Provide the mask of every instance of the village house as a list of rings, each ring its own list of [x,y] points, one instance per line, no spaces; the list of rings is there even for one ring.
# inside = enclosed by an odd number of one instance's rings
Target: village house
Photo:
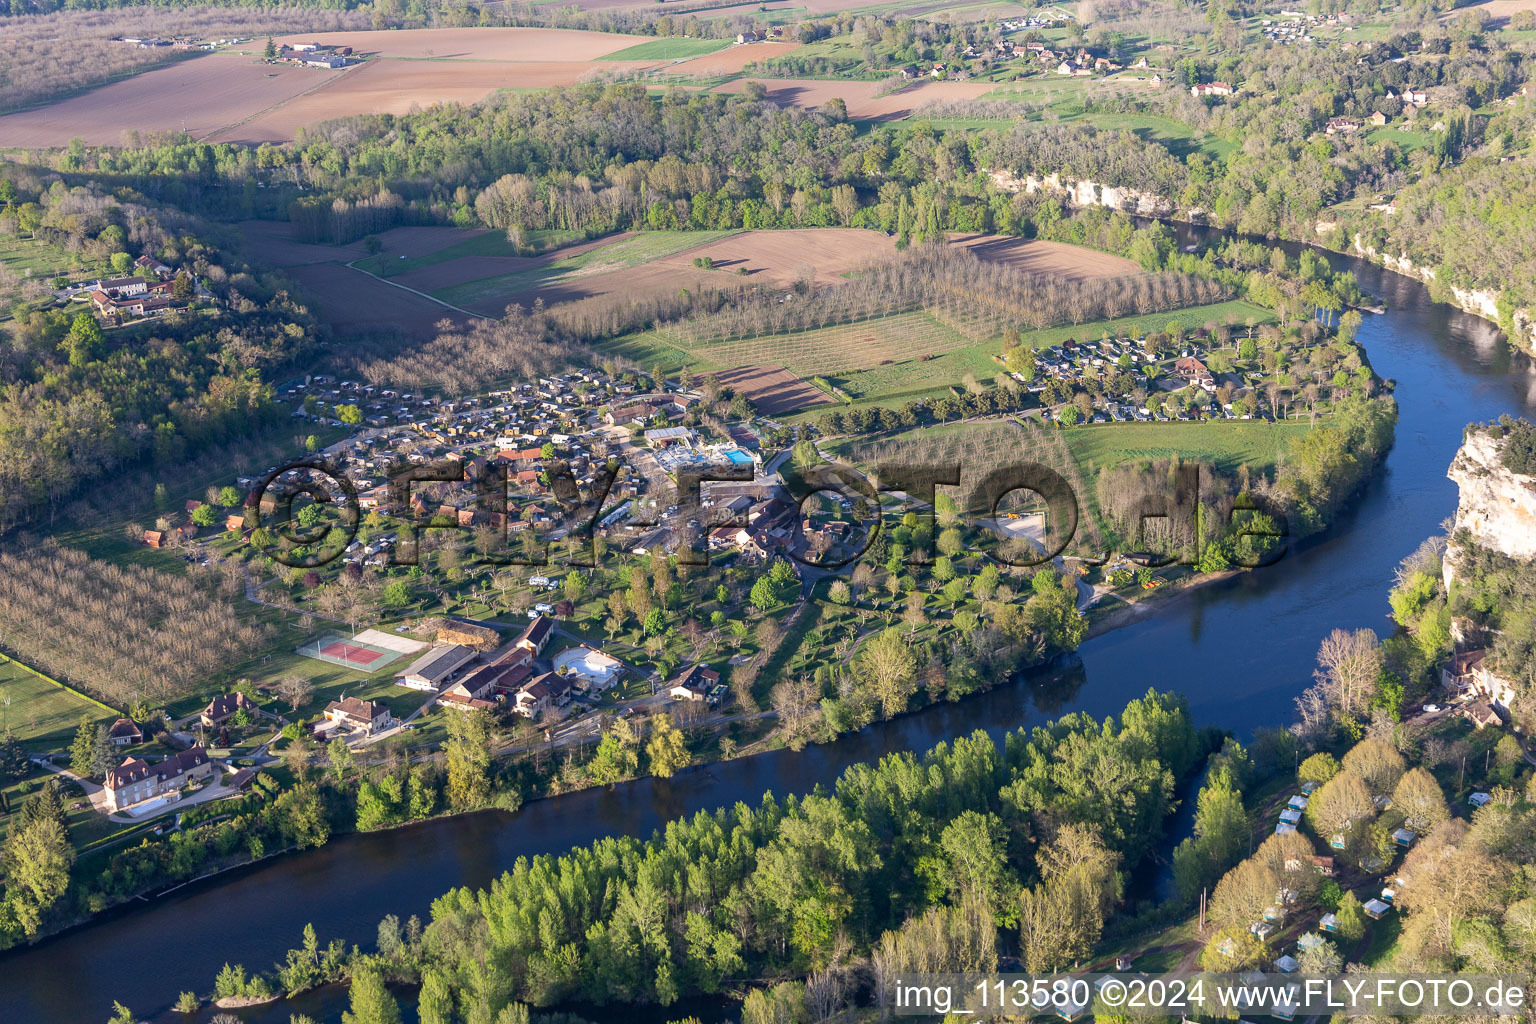
[[[487,710],[496,706],[498,694],[504,694],[513,688],[529,675],[529,669],[525,661],[510,663],[493,663],[479,668],[460,681],[446,688],[438,697],[439,705],[464,710]]]
[[[387,706],[378,702],[364,701],[354,697],[344,697],[340,700],[329,702],[323,716],[338,729],[344,728],[370,736],[394,726],[395,720]]]
[[[108,739],[112,746],[129,746],[138,744],[143,742],[143,733],[140,727],[130,718],[123,717],[116,720],[108,731]]]
[[[720,677],[718,672],[700,664],[694,664],[685,669],[668,687],[667,693],[673,700],[706,701],[712,704],[718,703],[718,697],[714,695],[714,691],[719,682]]]
[[[541,615],[533,619],[515,641],[515,646],[527,650],[534,656],[540,654],[548,642],[553,633],[554,619]]]
[[[1325,133],[1329,135],[1340,134],[1354,134],[1361,128],[1361,122],[1356,118],[1336,116],[1328,118],[1325,128]]]
[[[1484,698],[1489,703],[1500,709],[1508,709],[1515,698],[1515,688],[1513,683],[1494,672],[1487,662],[1489,650],[1481,648],[1457,651],[1441,671],[1441,680],[1444,688],[1458,694]]]
[[[1472,723],[1477,730],[1492,726],[1502,726],[1502,720],[1499,714],[1488,701],[1478,701],[1460,708],[1459,714]]]
[[[514,695],[514,710],[524,717],[532,719],[549,710],[565,706],[571,700],[573,685],[571,681],[553,672],[546,672],[524,683]]]
[[[128,757],[121,765],[106,772],[103,785],[106,805],[111,810],[116,811],[169,793],[198,778],[212,774],[212,765],[202,746],[196,746],[153,764],[139,758]]]
[[[254,718],[259,710],[255,702],[241,692],[233,692],[215,697],[200,714],[200,722],[206,728],[214,728],[228,722],[243,708]]]
[[[1200,387],[1208,392],[1214,392],[1216,385],[1214,377],[1205,364],[1199,359],[1191,356],[1179,358],[1174,365],[1174,373],[1191,385]]]
[[[1197,84],[1191,87],[1191,95],[1198,98],[1209,96],[1227,96],[1233,93],[1232,87],[1224,82],[1217,82]]]

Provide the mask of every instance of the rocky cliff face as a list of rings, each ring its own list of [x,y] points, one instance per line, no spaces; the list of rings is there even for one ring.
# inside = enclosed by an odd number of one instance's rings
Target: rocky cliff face
[[[1355,253],[1377,261],[1388,269],[1427,283],[1435,282],[1437,275],[1433,267],[1417,266],[1406,253],[1396,257],[1386,253],[1378,253],[1375,248],[1364,244],[1358,233],[1353,236],[1352,242]],[[1500,294],[1487,290],[1466,290],[1453,285],[1449,289],[1452,303],[1464,311],[1499,324],[1498,302]],[[1530,309],[1514,310],[1511,339],[1516,346],[1528,352],[1536,353],[1536,323]],[[1325,232],[1324,223],[1320,221],[1317,227],[1320,233]],[[1332,230],[1337,224],[1329,222],[1326,230]]]
[[[1454,521],[1453,534],[1464,529],[1479,546],[1489,548],[1519,559],[1536,559],[1536,477],[1514,473],[1502,465],[1500,458],[1502,439],[1475,432],[1467,437],[1448,470],[1448,477],[1458,484],[1460,495]],[[1444,562],[1447,584],[1452,577],[1455,554],[1453,543]]]
[[[1064,180],[1059,173],[1042,178],[1031,175],[1022,178],[1005,170],[990,172],[990,179],[1002,191],[1033,193],[1037,191],[1045,191],[1065,196],[1069,204],[1076,206],[1102,206],[1141,216],[1153,217],[1174,215],[1175,207],[1166,197],[1143,191],[1107,185],[1087,180]],[[1190,211],[1192,216],[1200,211]]]

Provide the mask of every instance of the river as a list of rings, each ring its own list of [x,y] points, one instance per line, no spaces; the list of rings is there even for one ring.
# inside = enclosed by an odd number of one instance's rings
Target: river
[[[1525,355],[1511,351],[1491,324],[1430,300],[1421,284],[1360,261],[1349,261],[1364,289],[1385,299],[1389,312],[1366,318],[1360,336],[1379,375],[1395,381],[1400,410],[1397,439],[1383,472],[1332,530],[1272,566],[1206,587],[1146,618],[1087,642],[1070,665],[958,703],[938,706],[799,753],[784,751],[693,769],[665,782],[652,779],[530,803],[514,815],[488,811],[382,833],[340,837],[319,850],[283,857],[198,883],[150,903],[137,903],[39,945],[0,957],[0,1021],[4,1024],[100,1024],[116,998],[143,1016],[205,1021],[166,1013],[179,990],[206,992],[226,959],[264,970],[299,940],[303,925],[313,922],[321,939],[371,945],[379,919],[389,913],[427,917],[432,898],[457,885],[483,885],[520,856],[559,851],[610,834],[645,835],[677,815],[830,783],[844,766],[893,751],[923,748],[980,728],[996,734],[1074,710],[1110,715],[1151,686],[1186,693],[1197,724],[1227,727],[1241,734],[1291,719],[1293,697],[1310,682],[1317,644],[1333,627],[1388,629],[1386,595],[1395,565],[1455,511],[1456,487],[1444,476],[1467,422],[1529,412],[1536,401],[1536,369]],[[251,1024],[286,1024],[290,1008],[334,1021],[343,1003],[332,990],[246,1015]]]

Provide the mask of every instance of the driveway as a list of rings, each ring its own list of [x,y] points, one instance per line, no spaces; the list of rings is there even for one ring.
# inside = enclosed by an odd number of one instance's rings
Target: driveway
[[[147,822],[167,813],[177,813],[193,806],[235,794],[237,791],[224,784],[226,765],[213,760],[211,763],[218,774],[216,780],[190,796],[163,804],[152,813],[136,816],[122,812],[109,812],[106,801],[106,793],[102,785],[79,777],[70,770],[43,763],[43,767],[81,785],[93,809],[108,816],[111,821],[127,824]]]

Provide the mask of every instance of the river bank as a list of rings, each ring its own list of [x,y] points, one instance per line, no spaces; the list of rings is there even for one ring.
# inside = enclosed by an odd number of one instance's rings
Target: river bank
[[[0,955],[0,1019],[4,1024],[105,1019],[115,998],[148,1017],[167,1009],[179,989],[204,990],[226,959],[264,968],[298,942],[304,924],[313,921],[322,938],[369,944],[383,914],[427,914],[432,901],[453,885],[482,886],[521,856],[562,851],[611,834],[645,834],[686,813],[815,788],[832,780],[844,765],[983,729],[995,735],[1076,710],[1104,716],[1152,686],[1183,691],[1198,724],[1229,728],[1241,735],[1291,717],[1293,697],[1309,682],[1317,643],[1333,628],[1387,628],[1385,600],[1395,566],[1456,507],[1455,487],[1444,475],[1468,422],[1536,409],[1536,366],[1504,345],[1486,322],[1431,301],[1423,285],[1359,260],[1349,262],[1365,289],[1384,298],[1389,312],[1364,324],[1361,337],[1379,374],[1396,381],[1400,415],[1396,442],[1381,472],[1324,534],[1297,545],[1276,565],[1199,586],[1086,641],[1073,658],[956,704],[942,703],[802,751],[780,750],[691,769],[670,780],[646,779],[527,803],[515,816],[489,810],[376,833],[339,836],[320,849],[270,859],[182,889],[154,903],[135,903],[46,942]],[[280,1002],[262,1019],[286,1024],[288,1005]],[[592,1019],[633,1020],[629,1008]],[[61,975],[73,979],[67,991],[57,991]]]

